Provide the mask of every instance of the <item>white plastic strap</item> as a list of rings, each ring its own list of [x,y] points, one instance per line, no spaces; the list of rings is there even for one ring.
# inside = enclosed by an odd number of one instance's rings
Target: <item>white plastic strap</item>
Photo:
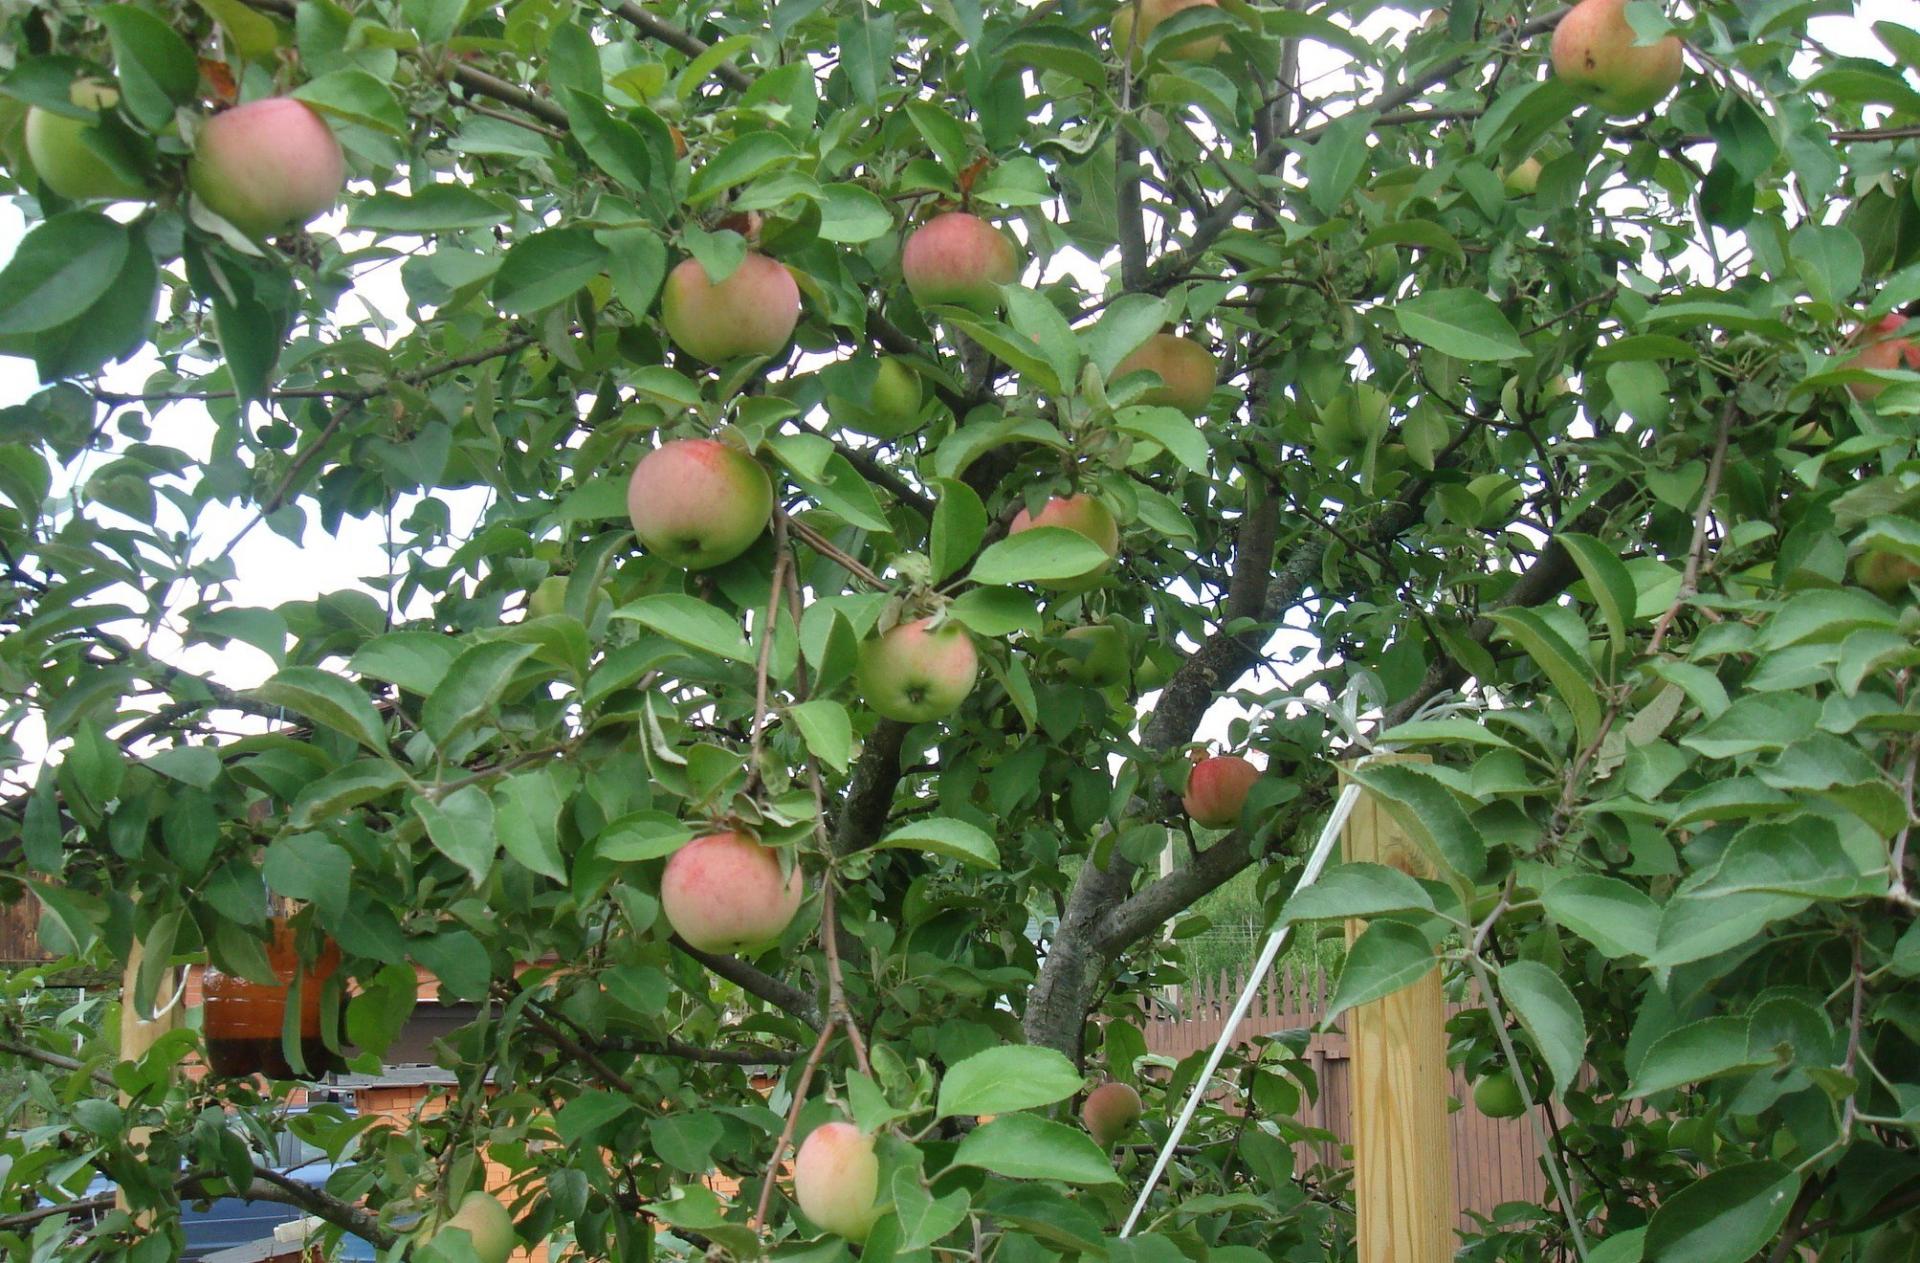
[[[1262,982],[1290,935],[1291,923],[1280,925],[1270,934],[1204,1068],[1194,1084],[1188,1098],[1118,1236],[1128,1238],[1169,1163],[1219,1065]],[[1316,883],[1361,793],[1359,785],[1350,781],[1342,790],[1295,889],[1295,893]]]

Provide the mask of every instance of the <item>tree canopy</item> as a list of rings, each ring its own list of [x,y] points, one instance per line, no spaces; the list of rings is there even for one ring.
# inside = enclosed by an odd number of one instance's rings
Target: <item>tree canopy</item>
[[[702,6],[554,0],[21,0],[0,10],[0,164],[27,229],[0,277],[0,353],[30,361],[42,387],[0,409],[0,895],[34,901],[53,962],[0,987],[0,1244],[16,1259],[170,1258],[182,1203],[224,1194],[288,1201],[397,1255],[485,1263],[485,1241],[432,1232],[497,1163],[520,1240],[563,1258],[846,1258],[997,1261],[1351,1258],[1347,1176],[1292,1160],[1314,1079],[1295,1036],[1236,1050],[1134,1238],[1117,1231],[1199,1059],[1154,1068],[1139,1030],[1142,999],[1180,981],[1204,898],[1248,882],[1268,922],[1371,920],[1347,953],[1329,1016],[1411,982],[1437,950],[1457,999],[1450,1055],[1479,1081],[1507,1069],[1550,1124],[1554,1191],[1463,1234],[1462,1258],[1866,1263],[1920,1257],[1920,944],[1909,842],[1920,741],[1920,343],[1920,35],[1908,14],[1814,30],[1845,4],[1586,0],[1649,65],[1686,41],[1677,88],[1607,96],[1548,54],[1565,9],[1517,4],[824,0]],[[437,1045],[449,1107],[397,1129],[323,1105],[289,1119],[290,1082],[187,1075],[207,1047],[194,1024],[123,1060],[113,1011],[164,1006],[170,967],[198,962],[255,984],[291,977],[307,961],[275,1055],[374,1071],[416,1008],[423,973],[477,1017]],[[1435,880],[1349,863],[1292,897],[1346,765],[1434,856]],[[383,549],[310,599],[262,604],[234,545],[270,531],[327,565],[350,523],[377,523]],[[788,1177],[795,1146],[838,1119],[877,1139],[876,1196],[824,1202]],[[1193,823],[1181,799],[1201,733],[1263,772],[1219,828]],[[1077,1122],[1081,1093],[1108,1078],[1139,1087],[1145,1116],[1111,1154]],[[251,104],[290,96],[340,144],[347,184],[332,211],[326,134],[243,130]],[[319,1191],[274,1177],[263,1139],[291,1127],[339,1164]],[[118,978],[139,949],[131,986],[73,999],[74,968]],[[673,861],[709,920],[667,921]],[[744,504],[745,550],[705,565]]]

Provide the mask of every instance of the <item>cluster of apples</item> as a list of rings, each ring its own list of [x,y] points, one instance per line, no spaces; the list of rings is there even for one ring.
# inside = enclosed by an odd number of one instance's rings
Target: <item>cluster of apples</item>
[[[247,235],[260,238],[299,227],[336,203],[346,182],[345,156],[326,121],[304,103],[286,96],[254,100],[213,115],[201,123],[187,167],[187,183],[199,203]],[[69,92],[70,103],[94,117],[76,118],[36,106],[29,110],[24,128],[27,156],[42,185],[67,200],[78,202],[148,200],[155,190],[133,180],[109,162],[89,138],[99,134],[99,115],[118,106],[118,90],[91,80],[76,80]]]

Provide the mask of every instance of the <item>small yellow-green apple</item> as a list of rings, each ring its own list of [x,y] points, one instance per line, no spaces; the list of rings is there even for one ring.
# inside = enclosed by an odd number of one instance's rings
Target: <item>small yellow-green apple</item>
[[[1178,13],[1197,7],[1217,8],[1217,0],[1122,0],[1114,12],[1111,31],[1114,50],[1137,65],[1152,34],[1161,23]],[[1225,38],[1215,35],[1197,37],[1161,52],[1164,57],[1188,60],[1210,60],[1225,47]],[[1134,34],[1136,11],[1138,15],[1138,35]]]
[[[814,1225],[854,1243],[864,1240],[878,1216],[879,1166],[873,1139],[848,1122],[835,1120],[817,1126],[801,1144],[794,1162],[794,1189],[799,1208]]]
[[[1193,822],[1211,828],[1226,828],[1237,824],[1249,792],[1261,774],[1251,763],[1238,755],[1219,755],[1200,760],[1191,767],[1182,803]]]
[[[517,1238],[513,1221],[505,1206],[491,1194],[477,1190],[466,1194],[452,1214],[435,1229],[431,1240],[450,1230],[461,1230],[467,1234],[474,1254],[480,1263],[505,1263],[517,1243]]]
[[[262,237],[300,227],[336,203],[347,181],[344,152],[326,122],[305,103],[285,96],[251,101],[218,114],[202,123],[188,167],[189,183],[197,200],[251,237]]]
[[[1153,371],[1160,376],[1162,384],[1141,396],[1136,402],[1149,405],[1174,407],[1195,418],[1207,411],[1217,379],[1217,365],[1214,355],[1198,342],[1175,334],[1154,334],[1118,363],[1112,375],[1116,379],[1130,372]]]
[[[1104,1150],[1112,1147],[1138,1122],[1143,1112],[1142,1100],[1130,1084],[1109,1081],[1089,1093],[1082,1107],[1082,1120],[1093,1141]]]
[[[1555,75],[1571,84],[1577,94],[1610,115],[1623,117],[1641,114],[1663,100],[1677,86],[1683,71],[1683,47],[1679,37],[1670,35],[1642,47],[1625,14],[1628,0],[1580,0],[1556,25],[1551,42],[1551,59]]]
[[[802,874],[797,864],[784,873],[781,857],[744,831],[730,830],[693,839],[669,857],[660,883],[661,908],[673,930],[687,943],[702,951],[728,953],[759,950],[776,940],[796,915],[804,894]]]
[[[765,469],[744,452],[715,440],[690,438],[670,441],[644,456],[633,470],[628,489],[628,510],[638,538],[647,550],[688,570],[703,570],[738,557],[758,539],[771,517],[774,499],[772,485]]]
[[[1094,688],[1104,688],[1127,681],[1131,664],[1125,635],[1120,629],[1109,624],[1074,626],[1063,633],[1062,639],[1071,643],[1071,648],[1061,654],[1061,674],[1070,680]]]
[[[1920,580],[1920,565],[1905,557],[1886,551],[1868,551],[1857,556],[1853,563],[1854,580],[1886,601],[1906,598],[1911,584]]]
[[[899,623],[884,633],[861,642],[856,667],[856,682],[866,704],[882,717],[916,724],[939,719],[951,714],[973,689],[978,669],[977,653],[966,628],[951,620],[932,630],[929,618]]]
[[[1901,369],[1920,371],[1920,338],[1900,336],[1909,319],[1896,311],[1858,328],[1849,340],[1850,345],[1859,346],[1860,350],[1844,363],[1844,367],[1879,371]],[[1848,388],[1856,399],[1867,401],[1879,397],[1888,383],[1873,381],[1850,384]]]
[[[799,319],[800,301],[799,287],[786,267],[761,253],[749,251],[734,272],[715,285],[697,259],[682,260],[669,274],[662,288],[661,317],[668,336],[682,351],[708,364],[720,364],[743,355],[770,356],[785,348]]]
[[[838,426],[880,439],[898,438],[912,430],[918,421],[923,399],[920,377],[903,361],[891,355],[878,359],[867,402],[830,395],[826,401],[829,415]]]
[[[1473,1097],[1476,1108],[1486,1117],[1498,1119],[1517,1118],[1525,1112],[1525,1104],[1518,1085],[1511,1072],[1502,1070],[1483,1076],[1474,1086]]]
[[[1073,531],[1092,541],[1106,553],[1106,560],[1079,575],[1043,582],[1038,585],[1065,591],[1078,591],[1090,586],[1110,567],[1119,550],[1120,535],[1117,523],[1111,511],[1096,497],[1085,493],[1049,499],[1039,512],[1030,514],[1024,506],[1016,513],[1009,526],[1009,535],[1016,535],[1037,527],[1057,527]]]
[[[23,131],[27,156],[43,185],[71,201],[147,199],[149,190],[123,176],[85,142],[85,135],[96,126],[93,121],[71,118],[37,107],[28,109]],[[113,109],[120,95],[111,86],[87,80],[76,80],[68,92],[72,104],[97,112]]]
[[[1518,196],[1532,195],[1536,190],[1542,169],[1542,164],[1539,158],[1530,155],[1505,172],[1503,176],[1503,184],[1507,191]]]
[[[533,619],[566,613],[565,603],[569,580],[566,575],[553,575],[543,580],[535,589],[528,599],[528,616]],[[588,599],[587,617],[590,621],[594,612],[606,603],[607,599],[604,589],[596,588]]]
[[[912,296],[919,305],[958,305],[989,316],[1001,306],[1000,286],[1016,281],[1020,268],[1018,253],[1012,241],[992,224],[970,213],[953,211],[939,214],[915,230],[905,242],[901,258],[902,274]]]

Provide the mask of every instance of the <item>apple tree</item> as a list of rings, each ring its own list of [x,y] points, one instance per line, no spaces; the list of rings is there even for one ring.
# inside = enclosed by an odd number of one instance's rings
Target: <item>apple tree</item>
[[[1190,0],[783,0],[771,5],[548,0],[15,0],[0,9],[0,151],[17,239],[0,277],[0,354],[23,389],[0,406],[0,899],[34,908],[53,961],[0,987],[0,1249],[29,1260],[172,1257],[182,1208],[218,1196],[285,1202],[396,1257],[497,1263],[516,1242],[558,1258],[1312,1260],[1352,1256],[1351,1177],[1293,1157],[1316,1082],[1293,1035],[1236,1050],[1133,1237],[1118,1230],[1198,1066],[1150,1055],[1139,1014],[1182,977],[1205,900],[1231,887],[1309,928],[1372,917],[1346,956],[1327,1021],[1441,963],[1460,1003],[1449,1048],[1492,1112],[1533,1111],[1549,1131],[1550,1192],[1462,1233],[1464,1259],[1879,1261],[1920,1256],[1920,945],[1910,837],[1920,736],[1920,331],[1920,31],[1901,8],[1772,2],[1391,5]],[[374,1072],[418,1010],[421,977],[474,1015],[433,1047],[451,1082],[407,1126],[285,1101],[329,1065]],[[1350,863],[1293,895],[1346,764],[1433,854],[1436,880]],[[163,1009],[186,964],[278,1006],[264,1028],[202,1010],[144,1050],[120,1047],[120,1012]],[[318,1187],[279,1174],[265,1155],[289,1127],[336,1163]]]

